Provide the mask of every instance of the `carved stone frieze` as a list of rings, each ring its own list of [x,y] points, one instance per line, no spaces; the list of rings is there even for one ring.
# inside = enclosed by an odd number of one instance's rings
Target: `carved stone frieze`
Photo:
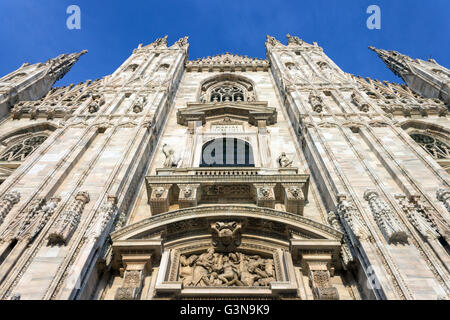
[[[238,68],[241,70],[267,70],[269,66],[269,61],[245,56],[234,55],[227,52],[227,53],[220,55],[198,59],[194,61],[186,61],[186,67],[188,71],[193,70],[210,70],[216,69],[222,71],[228,68]]]
[[[183,282],[183,287],[213,287],[217,286],[222,287],[268,287],[270,283],[276,280],[274,264],[274,258],[264,258],[259,255],[249,255],[241,252],[217,253],[212,247],[208,251],[198,255],[194,254],[187,256],[182,254],[180,258],[179,280]]]

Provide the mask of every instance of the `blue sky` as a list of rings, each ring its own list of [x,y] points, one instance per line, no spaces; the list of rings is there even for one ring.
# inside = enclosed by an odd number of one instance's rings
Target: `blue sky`
[[[188,34],[190,46],[190,59],[227,52],[261,58],[265,57],[265,37],[267,33],[286,43],[286,33],[296,35],[308,42],[316,41],[325,51],[344,71],[359,75],[385,80],[400,82],[384,65],[371,50],[367,50],[369,45],[386,49],[393,49],[416,58],[427,59],[431,56],[441,64],[450,69],[450,0],[393,0],[387,1],[365,0],[298,0],[294,1],[272,0],[257,1],[251,0],[206,1],[188,0],[143,1],[131,0],[124,1],[44,0],[0,0],[0,76],[17,69],[23,62],[41,62],[62,53],[68,53],[88,49],[89,51],[57,85],[63,85],[101,77],[111,73],[123,62],[140,43],[147,44],[167,34],[169,44]],[[66,25],[66,7],[76,3],[81,9],[81,30],[67,30]],[[377,4],[381,9],[381,30],[369,30],[366,26],[367,6]]]

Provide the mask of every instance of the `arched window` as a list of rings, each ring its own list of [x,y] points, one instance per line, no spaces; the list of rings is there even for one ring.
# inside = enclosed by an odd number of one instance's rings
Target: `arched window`
[[[250,80],[241,76],[230,74],[222,74],[222,75],[214,77],[203,82],[200,89],[199,100],[202,103],[213,103],[236,102],[244,102],[255,101],[256,99],[253,85]]]
[[[243,140],[235,138],[219,138],[206,142],[202,148],[202,154],[200,167],[254,167],[254,160],[252,148],[250,144]]]
[[[409,135],[432,156],[436,160],[446,159],[450,159],[450,148],[447,144],[440,140],[439,140],[432,136],[419,133],[413,133]]]
[[[22,161],[32,153],[36,149],[47,139],[47,135],[37,135],[25,138],[21,141],[16,143],[3,152],[0,156],[0,161]]]

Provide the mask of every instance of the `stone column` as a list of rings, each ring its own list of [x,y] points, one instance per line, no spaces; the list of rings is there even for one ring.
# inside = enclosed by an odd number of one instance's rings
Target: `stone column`
[[[0,225],[1,225],[13,206],[19,202],[20,200],[20,193],[16,191],[12,191],[7,193],[2,197],[2,198],[0,202]]]
[[[314,296],[315,300],[339,300],[338,290],[332,286],[331,281],[331,275],[330,271],[335,271],[329,268],[331,260],[331,254],[318,254],[313,253],[309,254],[302,254],[302,259],[305,265],[305,269],[308,273],[310,285]]]
[[[275,184],[254,184],[254,186],[256,190],[256,200],[257,206],[271,208],[273,209],[275,206],[275,195],[274,190]]]
[[[154,185],[152,186],[152,190],[150,198],[150,202],[151,214],[154,215],[169,211],[170,202],[169,195],[170,189],[172,185],[173,184],[163,184],[159,185]]]
[[[179,189],[180,189],[178,201],[180,209],[197,206],[199,198],[200,198],[200,184],[179,184]]]
[[[88,192],[82,191],[77,193],[74,200],[67,209],[62,212],[49,232],[48,241],[50,245],[66,245],[71,236],[77,228],[81,218],[82,213],[84,209],[85,204],[89,202],[90,200]]]
[[[115,300],[135,300],[139,299],[141,293],[143,288],[145,276],[148,274],[151,269],[151,262],[152,254],[122,254],[122,261],[124,265],[124,269],[122,286],[117,289],[115,296]]]
[[[301,186],[297,185],[285,184],[281,184],[284,189],[284,198],[285,210],[288,212],[296,214],[303,215],[303,211],[305,199],[302,191]]]

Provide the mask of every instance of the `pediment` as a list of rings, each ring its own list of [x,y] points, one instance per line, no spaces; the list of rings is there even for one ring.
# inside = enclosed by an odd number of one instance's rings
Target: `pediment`
[[[201,121],[204,125],[209,118],[216,118],[219,116],[233,116],[248,122],[253,125],[257,125],[258,120],[263,120],[267,121],[267,125],[274,125],[277,121],[277,112],[275,108],[269,107],[267,102],[242,102],[238,103],[230,102],[225,103],[188,103],[187,107],[179,109],[177,113],[177,123],[183,125],[188,125],[188,121]]]

